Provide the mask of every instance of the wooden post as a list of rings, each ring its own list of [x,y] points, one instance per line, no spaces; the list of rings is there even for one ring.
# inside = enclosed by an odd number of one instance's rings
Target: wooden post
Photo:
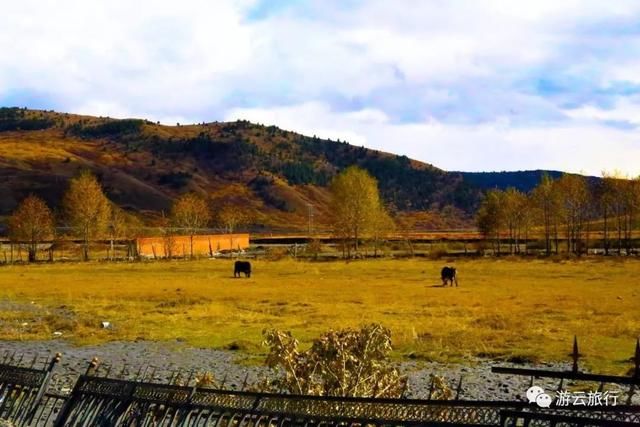
[[[578,361],[580,357],[580,355],[578,347],[577,336],[574,335],[574,337],[573,350],[571,355],[573,362],[572,370],[574,373],[578,373],[579,369],[578,365]]]
[[[634,363],[635,367],[634,374],[636,378],[640,378],[640,337],[636,342],[636,346],[634,359]]]

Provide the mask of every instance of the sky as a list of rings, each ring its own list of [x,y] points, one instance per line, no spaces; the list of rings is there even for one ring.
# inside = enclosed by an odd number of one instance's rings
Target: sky
[[[0,104],[115,117],[141,117],[169,124],[241,119],[405,155],[447,170],[482,171],[550,169],[599,175],[604,171],[640,176],[640,0],[547,0],[525,1],[503,0],[151,0],[22,0],[3,3],[0,18]]]

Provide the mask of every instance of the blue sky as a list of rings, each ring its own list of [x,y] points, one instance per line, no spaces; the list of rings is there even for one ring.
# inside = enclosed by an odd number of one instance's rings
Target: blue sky
[[[604,170],[640,176],[640,8],[639,1],[539,0],[534,2],[506,0],[316,0],[186,0],[178,1],[66,0],[25,0],[4,5],[0,23],[0,104],[120,117],[143,117],[168,123],[245,119],[406,155],[449,170],[511,170],[545,168],[599,174]]]

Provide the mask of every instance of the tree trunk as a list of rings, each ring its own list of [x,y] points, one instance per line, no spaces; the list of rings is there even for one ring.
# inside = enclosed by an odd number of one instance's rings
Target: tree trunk
[[[88,241],[85,237],[82,248],[82,259],[83,261],[87,261],[89,260],[88,247]]]
[[[37,258],[37,244],[32,244],[29,246],[28,255],[28,260],[31,264],[31,262],[36,262]]]
[[[356,227],[355,230],[354,234],[355,240],[354,245],[355,243],[355,256],[359,255],[358,254],[359,247],[358,243],[359,233],[358,227]]]
[[[608,209],[605,207],[603,212],[604,228],[603,242],[605,255],[609,255],[609,251],[608,230]]]
[[[89,259],[88,247],[89,243],[89,230],[88,226],[85,225],[84,230],[83,241],[82,256],[82,260],[84,261],[88,261]]]

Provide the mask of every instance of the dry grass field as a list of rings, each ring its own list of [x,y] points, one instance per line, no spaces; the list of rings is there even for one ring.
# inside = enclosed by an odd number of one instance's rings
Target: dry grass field
[[[125,264],[102,263],[7,266],[0,268],[0,339],[50,339],[57,330],[65,338],[79,344],[119,340],[182,340],[196,346],[238,349],[253,355],[264,351],[260,346],[262,329],[272,327],[290,330],[305,343],[325,330],[379,322],[392,330],[396,356],[455,362],[470,357],[508,358],[516,356],[531,360],[567,360],[574,334],[579,337],[585,364],[592,369],[614,373],[627,372],[640,328],[640,261],[605,259],[560,262],[510,259],[456,261],[460,278],[459,288],[439,288],[439,270],[445,262],[413,259],[320,263],[288,261],[254,261],[254,275],[249,279],[232,279],[232,261],[224,260],[181,261]],[[113,323],[113,329],[101,329],[101,320]]]

